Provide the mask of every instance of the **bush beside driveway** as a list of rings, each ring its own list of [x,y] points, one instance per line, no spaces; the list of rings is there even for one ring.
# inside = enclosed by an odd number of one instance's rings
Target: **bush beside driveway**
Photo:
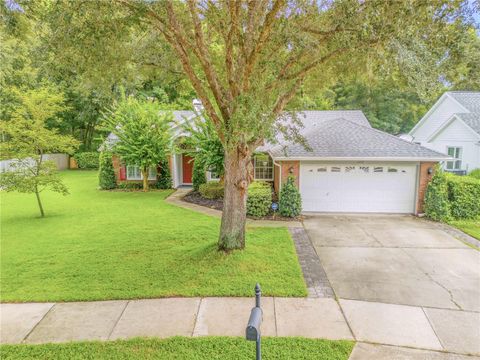
[[[286,296],[305,296],[306,289],[292,240],[286,228],[253,228],[248,230],[246,249],[226,255],[216,250],[219,225],[219,219],[200,214],[164,202],[170,191],[139,192],[97,191],[97,173],[86,171],[66,171],[62,175],[71,192],[67,197],[49,193],[44,194],[48,216],[42,220],[36,216],[35,199],[30,194],[2,193],[1,236],[1,298],[3,302],[63,301],[149,298],[179,296],[251,296],[254,283],[260,282],[265,295]]]

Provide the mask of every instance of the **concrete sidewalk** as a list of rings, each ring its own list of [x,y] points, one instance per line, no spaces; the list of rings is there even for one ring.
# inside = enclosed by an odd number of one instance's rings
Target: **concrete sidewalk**
[[[261,300],[264,316],[262,331],[263,336],[297,336],[313,338],[356,340],[360,342],[352,354],[352,359],[426,359],[459,359],[458,354],[480,355],[480,329],[476,326],[480,318],[480,313],[349,300],[336,301],[330,298],[280,298],[266,297]],[[254,304],[253,298],[167,298],[143,300],[60,303],[0,304],[1,330],[1,343],[40,343],[91,340],[111,340],[138,337],[203,336],[243,336],[250,311]],[[444,357],[446,351],[453,357]]]

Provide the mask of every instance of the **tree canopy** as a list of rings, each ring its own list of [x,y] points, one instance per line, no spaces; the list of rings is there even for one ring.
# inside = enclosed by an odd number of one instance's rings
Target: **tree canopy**
[[[456,77],[461,71],[446,72],[445,64],[458,62],[459,55],[469,53],[458,44],[473,25],[468,1],[426,0],[389,1],[379,0],[296,1],[276,0],[240,1],[143,1],[125,0],[76,2],[60,0],[49,6],[45,20],[52,25],[48,40],[56,61],[64,70],[74,66],[85,85],[91,83],[92,88],[107,89],[114,84],[132,81],[147,68],[168,68],[172,73],[181,72],[180,82],[187,80],[205,107],[205,111],[223,146],[225,154],[225,197],[219,248],[226,250],[244,247],[245,226],[245,197],[247,187],[252,178],[251,157],[257,147],[276,132],[291,130],[289,136],[296,137],[295,127],[277,126],[287,105],[297,97],[311,78],[318,90],[336,85],[337,81],[358,76],[368,80],[369,74],[384,74],[406,87],[414,87],[418,95],[425,99],[438,90],[441,76]]]

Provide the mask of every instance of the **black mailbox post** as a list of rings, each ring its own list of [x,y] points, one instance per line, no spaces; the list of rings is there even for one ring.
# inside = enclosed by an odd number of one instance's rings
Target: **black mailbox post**
[[[256,359],[261,360],[261,335],[260,328],[262,320],[263,315],[262,310],[260,306],[260,302],[261,292],[260,285],[257,283],[255,287],[255,307],[251,311],[246,330],[246,339],[250,341],[256,341]]]

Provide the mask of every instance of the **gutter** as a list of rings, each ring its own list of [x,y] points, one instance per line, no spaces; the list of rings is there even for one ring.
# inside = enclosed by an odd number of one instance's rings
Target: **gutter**
[[[392,162],[413,162],[444,161],[452,159],[450,156],[445,156],[443,157],[418,158],[406,157],[368,157],[364,158],[354,157],[276,157],[272,157],[274,164],[276,160],[279,161],[346,161],[369,162],[377,161]]]

